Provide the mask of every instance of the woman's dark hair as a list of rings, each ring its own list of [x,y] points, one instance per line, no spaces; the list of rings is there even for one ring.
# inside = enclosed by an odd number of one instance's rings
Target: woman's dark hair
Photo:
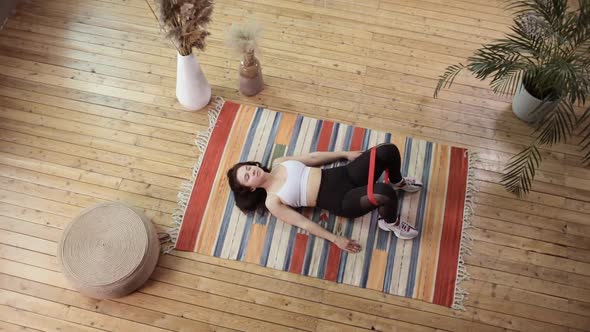
[[[265,189],[261,188],[257,188],[253,191],[248,187],[240,184],[237,178],[237,171],[242,166],[249,165],[258,166],[266,172],[270,174],[270,170],[266,167],[261,165],[259,162],[248,161],[238,163],[228,170],[227,175],[230,187],[234,195],[237,207],[244,212],[248,213],[257,211],[263,213],[267,211],[265,203],[267,193]]]

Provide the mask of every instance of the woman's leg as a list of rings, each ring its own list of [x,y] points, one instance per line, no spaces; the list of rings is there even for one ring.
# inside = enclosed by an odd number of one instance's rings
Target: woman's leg
[[[354,218],[364,215],[377,208],[380,216],[388,223],[393,223],[397,220],[398,200],[396,192],[390,185],[383,183],[376,183],[373,188],[373,193],[378,205],[377,207],[371,203],[368,198],[367,189],[366,185],[349,190],[344,196],[342,203],[341,215],[345,217]]]
[[[412,226],[405,222],[399,220],[397,215],[398,205],[398,200],[395,191],[390,185],[382,183],[375,183],[373,194],[378,203],[377,207],[371,204],[367,195],[367,187],[365,186],[352,189],[345,194],[342,204],[340,215],[351,218],[360,217],[377,208],[380,216],[383,220],[378,220],[378,225],[382,230],[394,232],[397,237],[401,239],[412,239],[418,235],[418,231]]]
[[[374,172],[375,176],[374,178],[378,179],[386,168],[389,172],[389,179],[392,184],[400,183],[402,181],[401,168],[401,156],[397,147],[393,144],[385,143],[375,147],[376,151]],[[364,152],[357,158],[346,166],[348,177],[358,186],[362,186],[367,184],[370,165],[370,149]]]

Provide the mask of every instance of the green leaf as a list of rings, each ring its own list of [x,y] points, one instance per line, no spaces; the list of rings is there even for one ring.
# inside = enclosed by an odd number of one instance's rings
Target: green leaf
[[[503,174],[501,181],[506,190],[520,197],[529,192],[532,186],[532,182],[534,178],[536,170],[539,166],[541,161],[541,156],[535,143],[524,149],[518,154],[511,159],[505,169],[505,174]]]
[[[494,92],[502,95],[515,94],[518,84],[521,80],[522,74],[522,69],[515,69],[501,75],[496,75],[490,84]]]
[[[569,100],[564,99],[560,101],[558,105],[553,109],[546,112],[539,123],[535,133],[538,134],[538,139],[541,144],[546,144],[550,145],[555,144],[570,137],[575,127],[576,116],[572,105]],[[547,106],[548,102],[544,102],[540,108]]]
[[[450,88],[455,78],[459,72],[465,68],[464,64],[460,64],[447,67],[445,73],[441,76],[440,77],[436,88],[434,94],[434,98],[437,98],[438,94],[439,91],[443,88]]]
[[[582,158],[582,162],[586,165],[590,165],[590,107],[588,107],[583,114],[578,123],[580,128],[582,128],[580,133],[582,137],[581,146],[582,144],[582,151],[586,152],[585,156]]]

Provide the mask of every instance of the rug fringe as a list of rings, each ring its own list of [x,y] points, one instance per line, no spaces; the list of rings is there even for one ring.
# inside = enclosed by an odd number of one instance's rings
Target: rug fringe
[[[453,309],[461,310],[465,310],[464,304],[468,296],[468,292],[460,286],[462,282],[469,279],[469,274],[466,269],[464,260],[466,255],[471,255],[473,242],[473,239],[470,234],[470,229],[475,228],[472,224],[473,213],[475,206],[475,197],[479,190],[477,187],[475,179],[475,166],[481,161],[477,153],[468,152],[468,175],[464,211],[463,218],[458,267],[454,298],[452,306]]]
[[[200,153],[196,163],[192,170],[191,179],[182,183],[177,198],[177,207],[173,213],[174,228],[169,231],[170,241],[164,245],[162,245],[162,252],[166,254],[170,253],[175,248],[181,226],[188,203],[198,172],[203,160],[204,153],[216,124],[217,120],[225,101],[222,97],[217,97],[208,110],[209,123],[208,130],[198,133],[196,138],[195,143]]]

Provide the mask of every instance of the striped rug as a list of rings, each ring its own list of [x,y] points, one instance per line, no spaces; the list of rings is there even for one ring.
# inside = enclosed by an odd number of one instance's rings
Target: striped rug
[[[179,208],[175,218],[179,228],[173,235],[176,249],[258,264],[267,267],[418,299],[449,307],[461,308],[465,293],[456,284],[466,275],[462,262],[462,255],[468,251],[468,238],[464,230],[471,214],[470,206],[473,189],[471,185],[470,156],[465,149],[383,132],[297,115],[220,101],[210,112],[211,124],[209,131],[200,135],[197,142],[203,152],[197,162],[193,181],[184,187],[179,196]],[[341,218],[319,209],[301,209],[301,213],[331,231],[355,239],[363,245],[363,251],[358,254],[348,254],[329,242],[284,223],[270,215],[245,215],[236,207],[226,179],[226,171],[237,162],[251,160],[259,161],[270,166],[274,158],[314,151],[363,150],[382,142],[391,142],[397,145],[403,157],[402,173],[422,180],[425,188],[418,194],[400,194],[400,212],[403,219],[414,225],[421,233],[412,241],[398,240],[393,233],[380,230],[377,226],[377,212],[355,219]]]

